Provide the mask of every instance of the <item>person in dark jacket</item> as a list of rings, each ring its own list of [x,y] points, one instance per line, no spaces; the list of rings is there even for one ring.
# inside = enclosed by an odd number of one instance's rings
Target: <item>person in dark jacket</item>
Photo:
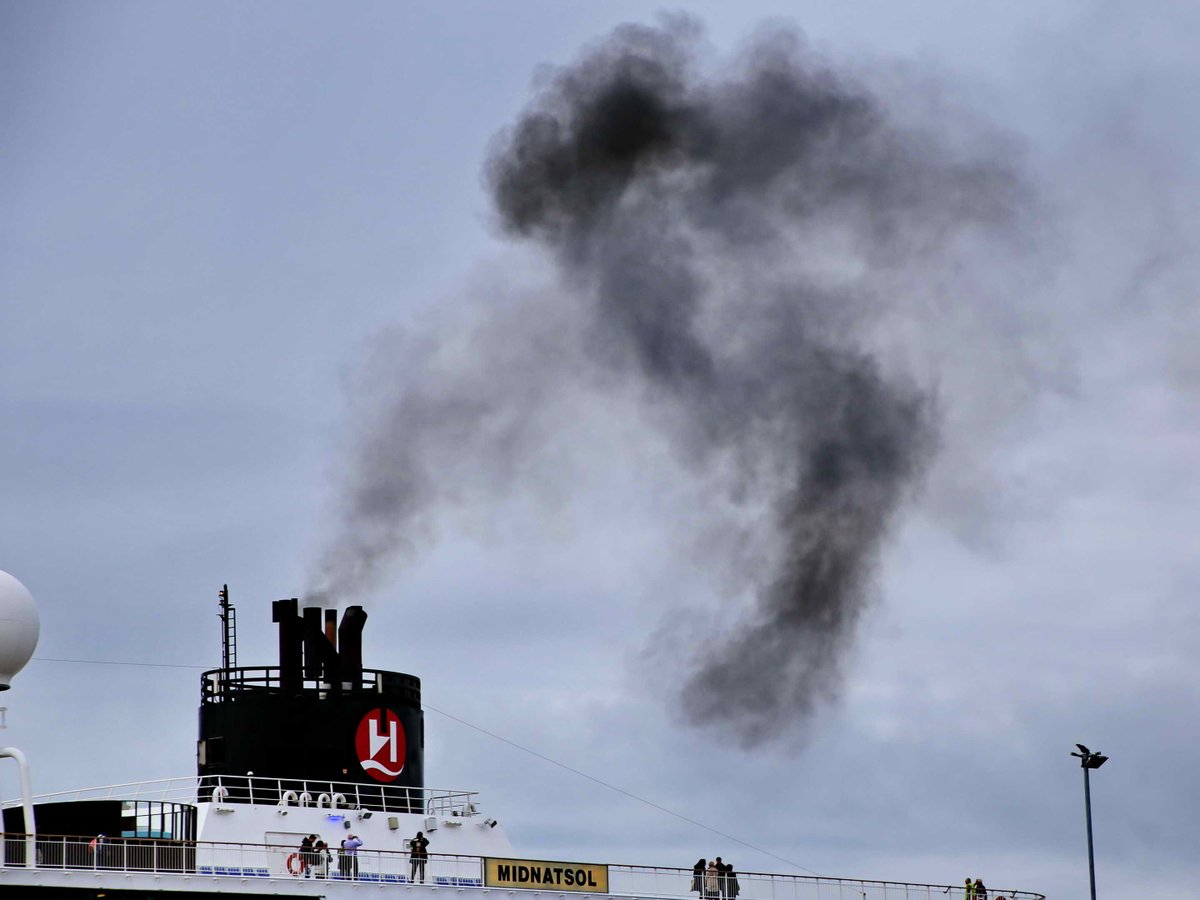
[[[736,872],[731,864],[725,864],[725,875],[727,895],[730,900],[735,900],[740,892],[740,885],[738,881]]]
[[[425,872],[428,853],[427,848],[430,842],[424,837],[422,832],[418,831],[415,837],[410,842],[410,881],[415,883],[419,870],[421,883],[425,882]]]
[[[981,879],[976,878],[974,885],[974,900],[987,900],[988,894],[985,886]]]
[[[693,875],[691,891],[703,896],[703,881],[706,864],[706,860],[702,858],[693,867]]]
[[[303,871],[305,878],[310,878],[315,864],[314,853],[314,842],[317,835],[308,835],[303,838],[299,846],[300,862],[300,867]]]

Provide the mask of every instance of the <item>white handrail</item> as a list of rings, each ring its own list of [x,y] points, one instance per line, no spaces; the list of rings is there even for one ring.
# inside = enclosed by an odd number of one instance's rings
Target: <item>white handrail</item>
[[[342,793],[347,799],[346,805],[378,811],[394,811],[405,806],[424,809],[426,814],[461,815],[472,805],[478,805],[478,792],[433,788],[409,788],[347,782],[276,778],[263,776],[192,776],[148,780],[41,794],[33,798],[35,803],[112,799],[188,803],[209,803],[213,786],[226,787],[235,801],[243,791],[256,797],[269,797],[274,804],[282,792],[295,789],[302,799],[305,792],[311,795]],[[0,801],[0,809],[20,805],[18,798]]]
[[[21,796],[21,804],[26,835],[25,867],[36,868],[36,825],[29,767],[27,759],[22,751],[15,747],[1,747],[0,758],[11,758],[17,763]],[[0,818],[0,865],[4,865],[3,852],[6,842],[4,835],[2,818]]]
[[[153,874],[156,878],[201,876],[273,879],[272,893],[291,893],[282,884],[306,877],[354,882],[377,891],[381,884],[412,885],[414,872],[407,852],[358,850],[355,877],[336,867],[327,870],[323,863],[310,870],[296,847],[126,838],[91,844],[88,838],[39,836],[37,848],[42,855],[39,869],[98,870],[130,874]],[[960,900],[962,887],[827,877],[740,872],[736,875],[738,890],[700,894],[698,900],[826,900],[831,897],[877,900]],[[609,896],[645,900],[697,900],[691,869],[608,864]],[[483,857],[429,854],[425,885],[486,890]],[[1004,890],[988,892],[995,900],[1046,900],[1040,893]],[[505,887],[505,891],[546,890],[544,886],[531,884],[527,890]]]

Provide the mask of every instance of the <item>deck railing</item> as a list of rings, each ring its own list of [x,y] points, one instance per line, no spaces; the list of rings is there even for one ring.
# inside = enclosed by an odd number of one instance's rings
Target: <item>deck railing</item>
[[[195,775],[70,790],[38,795],[33,798],[34,804],[103,800],[132,800],[189,803],[196,803],[198,779]],[[20,805],[20,799],[11,799],[0,803],[1,809]]]
[[[366,809],[378,812],[401,812],[443,816],[472,815],[477,811],[479,794],[475,792],[429,788],[395,788],[384,785],[254,776],[219,776],[214,775],[172,778],[80,789],[40,795],[33,798],[34,804],[99,800],[154,801],[184,803],[208,802],[225,803],[249,802],[274,804],[286,801],[289,805],[319,808]],[[0,808],[19,805],[20,799],[0,803]]]
[[[89,839],[80,837],[39,835],[37,839],[37,867],[45,869],[85,869],[130,873],[295,880],[306,879],[352,881],[366,885],[423,883],[461,888],[484,887],[484,861],[481,857],[431,854],[422,874],[406,852],[358,850],[354,863],[332,850],[328,855],[302,852],[297,847],[248,844],[174,841],[134,838]],[[728,881],[715,895],[693,891],[693,874],[690,869],[619,865],[608,865],[610,894],[624,897],[690,900],[963,900],[963,887],[763,873],[737,873],[735,894]],[[24,867],[24,836],[8,834],[0,856],[0,865]],[[1023,891],[989,889],[989,900],[1046,900],[1042,894]]]
[[[714,900],[844,900],[964,900],[963,886],[891,882],[844,878],[739,872],[736,876],[736,894],[731,891],[729,883],[719,885]],[[708,893],[691,891],[694,876],[692,870],[609,865],[609,893],[638,897],[691,898],[708,900]],[[989,900],[1045,900],[1041,894],[1023,891],[996,891],[988,888]]]

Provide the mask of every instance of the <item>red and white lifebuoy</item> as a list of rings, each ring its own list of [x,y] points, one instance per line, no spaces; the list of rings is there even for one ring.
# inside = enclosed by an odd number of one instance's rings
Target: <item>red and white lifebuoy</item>
[[[299,852],[293,852],[287,857],[286,866],[289,873],[294,876],[300,875],[306,869],[306,864],[302,856]]]

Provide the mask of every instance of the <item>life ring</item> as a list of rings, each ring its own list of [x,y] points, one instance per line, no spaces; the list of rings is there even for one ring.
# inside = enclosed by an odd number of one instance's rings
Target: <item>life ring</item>
[[[299,852],[293,852],[287,858],[286,863],[286,867],[289,873],[294,876],[300,875],[306,869],[306,864],[302,856]]]

